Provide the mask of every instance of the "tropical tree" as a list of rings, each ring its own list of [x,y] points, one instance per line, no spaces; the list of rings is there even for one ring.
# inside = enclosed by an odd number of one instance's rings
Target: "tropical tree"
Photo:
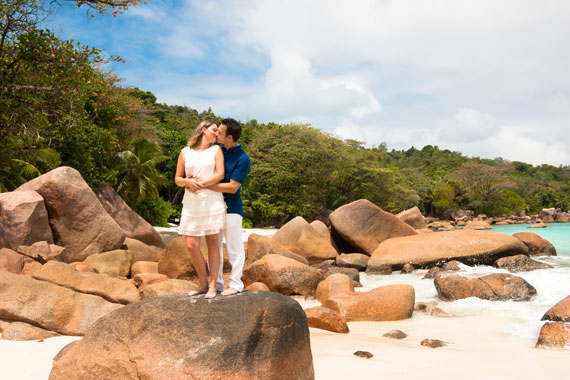
[[[143,137],[139,137],[134,140],[131,149],[122,151],[116,154],[114,168],[117,173],[117,193],[129,204],[133,206],[145,199],[153,200],[158,198],[160,189],[168,184],[168,179],[161,173],[157,170],[156,166],[167,158],[162,155],[157,145]]]

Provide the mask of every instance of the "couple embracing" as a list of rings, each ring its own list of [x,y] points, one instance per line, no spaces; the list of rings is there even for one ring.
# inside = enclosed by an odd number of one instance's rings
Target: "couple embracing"
[[[206,298],[214,298],[219,290],[223,296],[241,292],[244,286],[241,280],[245,258],[245,253],[242,240],[242,228],[243,210],[241,196],[241,187],[249,171],[250,160],[237,141],[241,135],[241,125],[234,119],[228,118],[223,120],[219,126],[211,120],[202,121],[197,127],[187,146],[181,152],[178,158],[175,181],[178,186],[185,187],[182,211],[178,233],[185,236],[186,245],[199,278],[199,290],[188,292],[189,296],[204,294]],[[224,282],[222,277],[223,257],[223,243],[224,239],[232,268],[229,287],[224,290]],[[208,251],[209,278],[206,263],[200,249],[200,237],[205,235]],[[217,141],[220,145],[214,145]]]

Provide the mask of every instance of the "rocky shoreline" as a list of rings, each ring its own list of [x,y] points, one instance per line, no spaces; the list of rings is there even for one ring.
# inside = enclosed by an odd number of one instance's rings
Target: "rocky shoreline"
[[[243,278],[247,292],[233,297],[218,297],[212,302],[180,295],[196,288],[196,274],[183,239],[166,230],[160,233],[132,211],[108,185],[101,185],[95,194],[74,169],[62,167],[30,181],[13,192],[0,194],[2,234],[0,238],[0,327],[2,339],[35,340],[61,335],[85,336],[81,342],[62,351],[56,359],[50,379],[66,378],[80,369],[86,378],[121,373],[120,378],[181,378],[190,374],[215,378],[265,378],[284,371],[296,378],[314,378],[308,327],[350,334],[348,323],[355,321],[393,321],[410,319],[415,311],[429,306],[417,306],[414,287],[407,285],[387,285],[363,292],[355,291],[361,272],[383,274],[427,268],[441,300],[448,302],[469,297],[498,301],[511,300],[524,302],[536,295],[536,288],[514,273],[545,268],[532,256],[557,255],[551,243],[530,232],[509,236],[482,230],[494,223],[564,222],[569,214],[553,209],[545,210],[535,217],[488,218],[457,214],[450,222],[426,220],[416,207],[394,216],[365,200],[354,201],[331,212],[326,223],[295,218],[276,231],[271,237],[250,233],[246,245],[247,255]],[[213,310],[213,303],[220,306],[220,315],[235,315],[247,298],[247,306],[260,305],[260,316],[249,310],[243,323],[225,332],[230,323],[219,318],[202,329],[211,334],[189,330],[183,335],[209,344],[196,346],[196,356],[186,357],[176,348],[168,331],[154,331],[142,338],[137,331],[148,331],[143,322],[156,316],[179,319],[177,304],[192,308],[186,314],[201,315]],[[570,313],[567,296],[544,315],[546,322],[537,340],[537,347],[562,348],[570,345],[569,327]],[[494,265],[512,273],[471,278],[458,270],[458,265]],[[287,301],[294,295],[315,297],[321,305],[304,311]],[[248,318],[268,318],[271,334],[244,322]],[[220,360],[214,352],[225,352],[242,365],[215,366]],[[293,351],[306,351],[305,361],[286,359],[292,349],[284,342],[298,342]],[[96,351],[103,340],[112,354],[102,367]],[[159,357],[176,362],[184,357],[183,364],[167,370],[161,367]],[[110,335],[107,331],[122,320],[128,332]],[[288,320],[298,320],[293,324],[276,317],[281,315],[290,315]],[[134,357],[121,356],[120,352],[138,352]],[[124,340],[125,333],[133,336],[132,340]],[[230,266],[226,258],[224,265],[226,273]],[[182,339],[181,348],[191,344]],[[243,337],[232,341],[232,335]],[[283,342],[275,346],[270,341]],[[138,349],[150,346],[152,350]]]

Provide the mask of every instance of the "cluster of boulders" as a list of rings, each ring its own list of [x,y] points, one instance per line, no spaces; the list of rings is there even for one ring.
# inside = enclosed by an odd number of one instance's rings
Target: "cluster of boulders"
[[[473,211],[469,210],[459,210],[444,214],[444,219],[440,220],[436,218],[426,218],[427,227],[435,231],[452,230],[458,227],[477,229],[490,229],[492,224],[500,225],[513,224],[533,224],[528,228],[542,228],[546,227],[546,223],[566,222],[570,222],[570,210],[564,211],[559,208],[544,208],[537,214],[528,216],[524,210],[518,215],[502,215],[489,217],[483,213],[475,216]]]
[[[387,274],[399,269],[407,273],[419,268],[431,268],[426,277],[432,278],[442,301],[475,296],[491,300],[529,300],[537,291],[520,277],[503,273],[471,278],[458,271],[462,265],[493,265],[513,272],[539,269],[546,265],[529,258],[534,255],[557,255],[554,247],[536,234],[526,233],[509,236],[488,231],[482,220],[468,220],[463,230],[443,221],[426,221],[417,207],[393,216],[366,200],[357,200],[330,213],[324,221],[307,222],[303,217],[296,217],[279,229],[272,238],[254,234],[250,235],[246,247],[247,254],[243,277],[247,292],[234,297],[217,297],[212,301],[185,297],[184,293],[197,288],[195,270],[183,237],[175,237],[166,246],[154,228],[133,212],[110,186],[103,184],[94,193],[73,168],[62,167],[30,181],[13,192],[0,194],[0,327],[3,339],[37,339],[60,334],[85,336],[81,344],[64,352],[56,365],[61,374],[52,378],[63,378],[77,369],[79,358],[91,357],[93,368],[100,359],[93,343],[108,339],[110,359],[131,361],[119,370],[111,366],[124,379],[143,377],[166,363],[180,363],[175,349],[161,362],[158,354],[166,349],[157,340],[171,338],[166,322],[164,331],[137,335],[136,331],[154,325],[159,315],[168,320],[186,319],[185,326],[194,326],[195,321],[173,311],[179,306],[191,314],[207,313],[215,303],[229,315],[246,313],[239,340],[233,341],[223,332],[239,330],[234,323],[207,325],[211,334],[197,340],[191,351],[203,356],[205,349],[229,353],[243,349],[243,341],[251,343],[246,351],[253,355],[265,349],[277,356],[289,354],[259,343],[270,335],[263,330],[281,326],[283,337],[271,338],[304,342],[299,350],[309,350],[310,366],[307,361],[298,362],[298,378],[312,378],[312,361],[308,344],[308,326],[346,333],[348,321],[384,321],[410,318],[415,310],[446,315],[434,305],[415,305],[415,289],[409,285],[383,286],[366,292],[358,291],[360,272]],[[242,378],[244,368],[253,368],[265,377],[284,369],[270,361],[261,369],[243,359],[243,367],[234,367],[223,377]],[[305,310],[292,306],[284,295],[314,296],[323,305]],[[276,315],[287,309],[302,320],[295,324],[294,334]],[[180,347],[187,347],[188,339],[203,329],[191,327],[181,328]],[[190,372],[184,361],[178,368],[180,372],[203,378],[204,372]],[[251,304],[260,304],[259,315],[249,310]],[[261,312],[269,303],[274,303],[273,312]],[[109,328],[122,319],[122,329]],[[146,345],[159,348],[145,353]],[[211,363],[222,359],[214,354]],[[229,270],[229,263],[224,259],[224,269]],[[200,367],[188,360],[187,366]],[[164,376],[174,375],[164,369]],[[248,312],[242,307],[247,300]]]

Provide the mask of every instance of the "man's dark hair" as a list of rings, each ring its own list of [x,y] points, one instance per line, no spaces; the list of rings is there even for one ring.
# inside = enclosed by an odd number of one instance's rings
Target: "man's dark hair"
[[[235,119],[231,118],[226,118],[222,120],[221,124],[226,125],[227,129],[226,132],[226,136],[230,134],[233,138],[234,142],[237,142],[241,135],[241,131],[242,129],[240,124]]]

